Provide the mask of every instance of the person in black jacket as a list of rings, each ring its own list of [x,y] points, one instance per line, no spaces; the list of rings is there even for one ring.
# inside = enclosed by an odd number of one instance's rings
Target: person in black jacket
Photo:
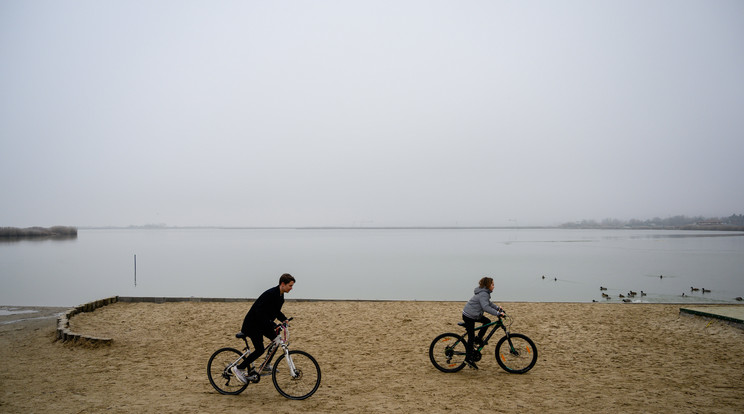
[[[284,294],[292,290],[295,280],[293,276],[285,273],[279,278],[279,285],[267,290],[258,297],[246,315],[242,325],[241,332],[251,339],[254,349],[241,364],[231,370],[239,381],[245,383],[249,382],[247,376],[257,375],[255,372],[245,373],[246,369],[266,351],[263,342],[263,336],[273,341],[277,334],[276,330],[277,326],[274,322],[275,318],[286,323],[288,318],[281,311],[284,301]]]

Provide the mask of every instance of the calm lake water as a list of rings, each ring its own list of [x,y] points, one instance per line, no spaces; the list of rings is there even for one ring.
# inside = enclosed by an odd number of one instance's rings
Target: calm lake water
[[[744,233],[684,231],[526,229],[231,229],[96,229],[79,231],[77,239],[0,242],[0,305],[71,306],[110,296],[143,296],[253,298],[276,283],[280,274],[287,272],[294,275],[298,282],[288,298],[323,299],[468,300],[482,275],[494,277],[497,286],[491,298],[496,302],[511,301],[605,302],[598,287],[605,286],[613,301],[630,290],[648,292],[646,297],[637,296],[634,301],[655,302],[735,302],[733,298],[744,295]],[[711,293],[690,292],[690,286],[711,289]]]

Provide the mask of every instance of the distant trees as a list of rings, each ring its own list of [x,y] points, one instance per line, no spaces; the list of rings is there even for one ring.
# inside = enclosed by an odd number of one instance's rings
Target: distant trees
[[[24,228],[6,227],[0,227],[0,237],[8,239],[21,238],[52,237],[68,238],[77,236],[77,227],[59,226],[54,226],[49,228],[37,227]]]
[[[728,224],[742,226],[744,226],[744,215],[737,215],[735,214],[728,217]]]
[[[699,229],[718,230],[744,230],[744,215],[734,214],[726,218],[712,217],[707,218],[702,216],[688,217],[683,215],[679,215],[663,219],[658,217],[645,220],[633,219],[626,221],[608,218],[599,222],[592,220],[586,220],[564,223],[558,227],[565,228],[628,228],[651,229],[686,229],[695,230]]]

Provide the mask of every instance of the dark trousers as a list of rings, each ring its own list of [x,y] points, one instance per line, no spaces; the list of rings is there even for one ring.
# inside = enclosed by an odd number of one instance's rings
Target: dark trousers
[[[251,329],[246,329],[250,332],[244,332],[251,340],[254,348],[252,352],[246,357],[244,361],[239,364],[236,368],[243,369],[249,367],[251,363],[258,359],[265,351],[265,348],[263,342],[263,337],[273,340],[276,336],[275,326],[273,324],[267,324],[260,327],[255,327]]]
[[[467,332],[468,340],[467,338],[466,349],[468,355],[468,359],[470,359],[473,352],[473,346],[475,337],[474,333],[475,327],[475,323],[478,322],[484,324],[490,323],[492,321],[483,315],[478,319],[473,319],[463,315],[462,318],[465,324],[465,328]],[[486,333],[487,329],[480,329],[479,331],[478,338],[482,341]]]

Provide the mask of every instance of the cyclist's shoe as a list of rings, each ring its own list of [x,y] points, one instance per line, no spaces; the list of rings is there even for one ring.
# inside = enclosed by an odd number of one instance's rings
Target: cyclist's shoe
[[[475,362],[471,360],[466,359],[465,362],[472,368],[477,370],[479,369]]]
[[[235,377],[238,381],[244,384],[248,384],[248,380],[244,374],[243,370],[239,369],[235,366],[231,367],[231,371]]]

